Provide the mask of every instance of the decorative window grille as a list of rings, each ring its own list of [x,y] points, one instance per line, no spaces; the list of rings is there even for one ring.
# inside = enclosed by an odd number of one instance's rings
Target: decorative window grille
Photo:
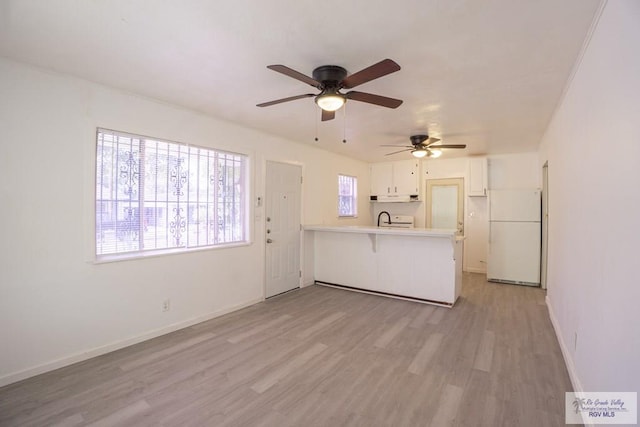
[[[98,257],[105,255],[129,253],[133,255],[149,251],[176,249],[186,250],[192,248],[247,242],[247,156],[108,130],[97,129],[96,175],[96,253]]]
[[[357,178],[352,176],[342,175],[338,175],[338,209],[339,217],[357,217]]]

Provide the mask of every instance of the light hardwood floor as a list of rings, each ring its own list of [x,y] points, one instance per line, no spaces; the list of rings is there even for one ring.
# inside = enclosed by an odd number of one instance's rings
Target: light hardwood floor
[[[274,298],[252,307],[96,358],[0,388],[0,425],[5,426],[228,426],[557,426],[564,425],[564,392],[573,390],[544,303],[545,291],[535,288],[487,283],[482,275],[464,274],[462,297],[453,309],[449,309],[315,285]]]

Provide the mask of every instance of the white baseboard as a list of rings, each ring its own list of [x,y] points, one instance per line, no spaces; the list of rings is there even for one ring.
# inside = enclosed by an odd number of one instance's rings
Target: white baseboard
[[[548,294],[545,299],[551,321],[564,358],[573,388],[575,392],[582,392],[584,391],[576,372],[574,363],[570,353],[561,333],[558,322],[550,302]]]
[[[574,392],[584,392],[581,382],[577,374],[573,360],[564,339],[554,312],[548,294],[545,299],[551,322],[563,356]],[[593,426],[594,424],[588,422],[584,423],[585,427]]]
[[[255,304],[264,301],[263,297],[234,306],[176,323],[133,337],[91,349],[36,366],[0,377],[0,387],[76,363],[95,357],[157,337],[204,322],[229,313]]]

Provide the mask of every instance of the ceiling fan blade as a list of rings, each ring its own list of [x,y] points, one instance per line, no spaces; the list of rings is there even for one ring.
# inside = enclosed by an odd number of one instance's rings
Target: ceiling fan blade
[[[440,145],[430,145],[426,148],[433,149],[442,149],[440,148],[449,149],[462,149],[466,148],[466,144],[444,144]]]
[[[342,87],[349,89],[378,78],[397,71],[401,69],[401,67],[391,59],[385,59],[381,61],[349,76],[342,81]]]
[[[410,148],[414,148],[413,146],[401,145],[379,145],[382,147],[396,147],[400,148],[401,147]]]
[[[317,96],[313,94],[302,94],[304,95],[299,95],[280,99],[263,103],[259,104],[256,105],[259,107],[265,107],[281,103],[295,100],[303,98],[312,97]]]
[[[429,146],[441,140],[438,138],[433,137],[429,137],[428,141],[426,145],[427,146]]]
[[[278,64],[274,65],[270,65],[266,67],[268,68],[308,84],[314,87],[319,87],[321,83],[310,77],[286,66]]]
[[[408,151],[411,151],[415,148],[409,148],[405,149],[397,151],[391,153],[385,154],[386,156],[395,154]]]
[[[324,121],[333,120],[335,117],[335,111],[330,111],[322,110],[322,116],[321,120]]]
[[[391,98],[373,94],[355,91],[351,91],[345,94],[347,99],[351,99],[357,101],[364,102],[381,106],[389,108],[396,108],[400,106],[404,101],[392,98]]]

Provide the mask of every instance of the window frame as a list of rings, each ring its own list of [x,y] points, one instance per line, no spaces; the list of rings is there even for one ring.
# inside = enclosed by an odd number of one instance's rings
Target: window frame
[[[338,218],[358,218],[358,181],[357,176],[339,173],[338,176],[338,198],[337,203]],[[349,214],[343,214],[341,211],[341,198],[346,197],[351,198],[351,202],[352,210]],[[351,194],[345,195],[342,194],[342,190],[341,183],[342,178],[350,180]]]
[[[92,203],[93,225],[92,229],[93,241],[92,249],[94,263],[100,263],[118,261],[210,250],[247,246],[252,243],[251,216],[251,169],[252,163],[251,156],[247,153],[239,152],[187,143],[110,129],[97,126],[95,136],[93,174],[94,181]],[[178,246],[144,249],[125,250],[117,252],[99,253],[99,247],[98,228],[101,224],[97,217],[102,214],[97,206],[104,201],[99,199],[98,182],[99,178],[98,170],[105,162],[99,163],[99,151],[105,142],[99,139],[101,134],[109,134],[114,136],[161,143],[179,149],[186,150],[187,156],[192,155],[200,159],[202,149],[211,155],[234,156],[240,157],[238,166],[242,188],[242,194],[236,199],[241,206],[239,226],[241,227],[241,239],[216,243],[207,242],[203,244],[188,242],[189,237],[184,237],[185,242]],[[176,203],[182,203],[186,212],[190,211],[191,206],[189,202],[180,201]],[[136,201],[144,208],[145,199],[141,193]],[[215,192],[212,186],[206,190],[214,197]],[[169,224],[164,224],[163,229],[169,232]],[[185,220],[189,223],[189,212]],[[191,154],[191,150],[195,150],[196,154]],[[201,177],[196,177],[196,181],[201,180]],[[143,157],[138,162],[143,163]],[[117,166],[111,170],[117,171]],[[218,203],[216,198],[213,203]],[[216,221],[215,217],[210,221]]]

